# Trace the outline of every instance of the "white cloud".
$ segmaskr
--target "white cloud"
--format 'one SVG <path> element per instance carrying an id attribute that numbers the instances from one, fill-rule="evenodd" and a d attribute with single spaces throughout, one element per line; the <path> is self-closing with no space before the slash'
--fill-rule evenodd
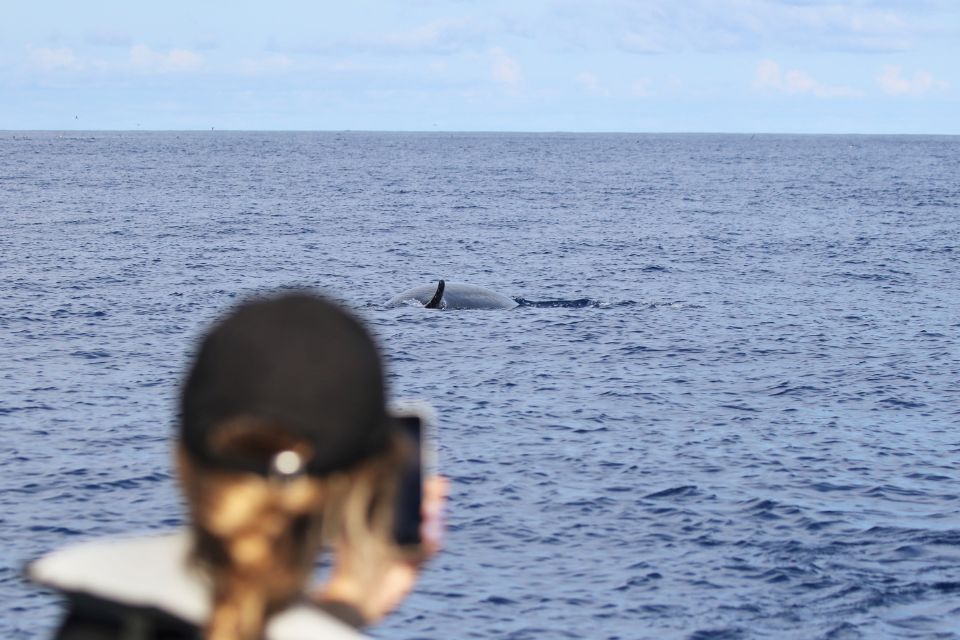
<path id="1" fill-rule="evenodd" d="M 780 66 L 775 62 L 771 60 L 763 60 L 758 65 L 755 71 L 754 82 L 754 86 L 759 89 L 780 89 L 782 82 L 782 76 Z"/>
<path id="2" fill-rule="evenodd" d="M 30 67 L 38 70 L 45 71 L 72 70 L 70 71 L 80 70 L 84 68 L 84 64 L 75 54 L 72 49 L 68 48 L 51 49 L 49 48 L 35 48 L 30 50 L 28 57 L 28 62 Z"/>
<path id="3" fill-rule="evenodd" d="M 554 22 L 571 25 L 561 33 L 574 46 L 607 46 L 611 44 L 631 53 L 651 54 L 684 51 L 751 51 L 777 49 L 828 51 L 896 51 L 908 49 L 931 31 L 930 21 L 909 3 L 896 3 L 885 0 L 696 0 L 598 0 L 588 3 L 577 0 L 552 0 Z"/>
<path id="4" fill-rule="evenodd" d="M 606 93 L 598 76 L 594 73 L 585 71 L 578 74 L 575 78 L 576 82 L 583 88 L 585 92 L 594 95 L 605 95 Z"/>
<path id="5" fill-rule="evenodd" d="M 885 66 L 883 73 L 877 77 L 877 82 L 881 89 L 889 95 L 922 95 L 934 89 L 944 89 L 949 86 L 947 82 L 935 79 L 929 71 L 916 71 L 909 77 L 904 77 L 902 66 L 896 65 Z"/>
<path id="6" fill-rule="evenodd" d="M 798 93 L 812 93 L 816 95 L 830 95 L 831 89 L 822 86 L 806 72 L 801 70 L 789 70 L 784 74 L 783 85 L 787 93 L 797 94 Z"/>
<path id="7" fill-rule="evenodd" d="M 464 40 L 471 40 L 473 35 L 471 25 L 468 20 L 456 19 L 447 19 L 430 22 L 405 31 L 384 34 L 380 38 L 379 44 L 384 48 L 408 51 L 431 52 L 447 52 L 454 51 L 460 48 Z"/>
<path id="8" fill-rule="evenodd" d="M 184 49 L 171 49 L 165 52 L 156 51 L 145 45 L 141 44 L 131 48 L 129 54 L 129 64 L 136 70 L 153 73 L 177 73 L 197 71 L 202 67 L 204 57 L 195 52 Z"/>
<path id="9" fill-rule="evenodd" d="M 852 87 L 828 85 L 820 82 L 815 79 L 806 71 L 795 69 L 782 70 L 779 64 L 772 60 L 763 60 L 757 65 L 754 76 L 754 87 L 759 90 L 794 95 L 803 95 L 807 94 L 822 98 L 853 97 L 862 95 L 862 92 Z"/>
<path id="10" fill-rule="evenodd" d="M 489 51 L 492 61 L 492 66 L 491 70 L 494 80 L 503 84 L 514 87 L 519 85 L 523 79 L 522 71 L 518 62 L 510 56 L 501 47 L 495 47 Z"/>

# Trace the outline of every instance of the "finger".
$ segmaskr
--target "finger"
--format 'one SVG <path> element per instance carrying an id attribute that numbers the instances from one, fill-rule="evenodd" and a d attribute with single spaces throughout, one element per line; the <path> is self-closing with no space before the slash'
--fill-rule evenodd
<path id="1" fill-rule="evenodd" d="M 422 517 L 421 536 L 423 549 L 427 557 L 434 555 L 439 551 L 442 545 L 445 526 L 443 513 L 449 489 L 449 483 L 447 479 L 441 476 L 431 476 L 424 481 L 422 509 Z"/>
<path id="2" fill-rule="evenodd" d="M 449 481 L 446 477 L 438 475 L 434 475 L 425 479 L 423 483 L 423 493 L 425 503 L 441 506 L 449 494 Z"/>

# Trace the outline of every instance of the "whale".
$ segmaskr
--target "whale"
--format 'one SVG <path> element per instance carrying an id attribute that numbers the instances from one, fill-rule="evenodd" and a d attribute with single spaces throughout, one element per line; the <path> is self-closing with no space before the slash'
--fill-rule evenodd
<path id="1" fill-rule="evenodd" d="M 419 303 L 423 308 L 445 310 L 487 309 L 493 310 L 504 309 L 511 309 L 521 305 L 518 301 L 489 289 L 477 285 L 447 282 L 441 279 L 437 284 L 433 283 L 412 288 L 405 291 L 390 299 L 387 303 L 387 307 L 396 307 L 404 305 L 415 305 Z"/>
<path id="2" fill-rule="evenodd" d="M 448 282 L 441 279 L 436 284 L 432 283 L 411 288 L 393 297 L 385 304 L 389 307 L 410 306 L 429 309 L 450 310 L 484 309 L 497 310 L 513 309 L 517 307 L 536 308 L 568 308 L 603 307 L 604 303 L 589 298 L 542 300 L 531 300 L 521 297 L 511 298 L 484 287 L 470 284 Z"/>

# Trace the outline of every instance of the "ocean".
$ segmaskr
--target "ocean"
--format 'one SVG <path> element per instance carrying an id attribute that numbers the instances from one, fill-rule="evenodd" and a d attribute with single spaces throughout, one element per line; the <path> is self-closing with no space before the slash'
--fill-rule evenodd
<path id="1" fill-rule="evenodd" d="M 0 638 L 49 638 L 60 611 L 58 598 L 23 581 L 24 563 L 54 548 L 89 538 L 172 529 L 184 521 L 170 460 L 176 393 L 197 337 L 208 323 L 247 296 L 281 288 L 314 287 L 343 302 L 368 323 L 382 347 L 393 397 L 424 399 L 436 408 L 440 469 L 451 481 L 446 549 L 425 571 L 415 593 L 372 633 L 383 640 L 487 638 L 531 639 L 960 638 L 960 137 L 866 136 L 277 132 L 0 132 L 0 534 L 7 542 L 0 569 Z M 527 300 L 587 300 L 571 307 L 446 311 L 384 305 L 398 291 L 442 279 L 479 285 Z"/>

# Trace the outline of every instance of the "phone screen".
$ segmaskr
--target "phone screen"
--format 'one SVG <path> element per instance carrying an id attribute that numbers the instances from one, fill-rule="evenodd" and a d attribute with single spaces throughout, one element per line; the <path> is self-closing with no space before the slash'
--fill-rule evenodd
<path id="1" fill-rule="evenodd" d="M 394 417 L 403 434 L 410 439 L 411 453 L 402 469 L 397 488 L 393 533 L 395 542 L 400 545 L 417 545 L 421 543 L 420 531 L 422 519 L 422 489 L 423 485 L 422 456 L 423 422 L 419 415 L 404 415 Z"/>

